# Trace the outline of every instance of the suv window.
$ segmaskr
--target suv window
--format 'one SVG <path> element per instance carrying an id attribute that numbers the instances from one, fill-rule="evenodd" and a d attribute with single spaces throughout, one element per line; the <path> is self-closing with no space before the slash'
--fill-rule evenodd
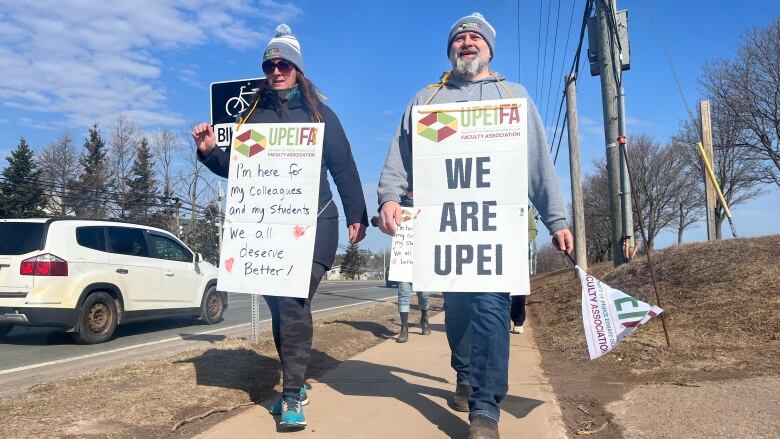
<path id="1" fill-rule="evenodd" d="M 193 255 L 194 254 L 175 241 L 169 238 L 154 233 L 150 233 L 149 236 L 156 255 L 159 258 L 173 261 L 188 262 L 193 262 Z"/>
<path id="2" fill-rule="evenodd" d="M 0 222 L 0 255 L 19 255 L 42 249 L 43 237 L 45 223 L 16 222 Z"/>
<path id="3" fill-rule="evenodd" d="M 149 253 L 143 230 L 130 228 L 123 227 L 109 227 L 108 230 L 109 243 L 111 252 L 126 255 L 148 257 Z"/>
<path id="4" fill-rule="evenodd" d="M 106 251 L 106 247 L 104 229 L 103 227 L 95 226 L 90 227 L 77 227 L 76 232 L 77 243 L 81 246 L 101 251 Z"/>

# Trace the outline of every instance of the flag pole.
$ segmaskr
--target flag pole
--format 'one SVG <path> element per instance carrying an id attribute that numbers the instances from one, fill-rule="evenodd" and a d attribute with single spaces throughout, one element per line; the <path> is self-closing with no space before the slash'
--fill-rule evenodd
<path id="1" fill-rule="evenodd" d="M 653 264 L 650 254 L 650 250 L 647 244 L 648 239 L 647 239 L 645 230 L 643 224 L 641 213 L 639 210 L 640 206 L 636 191 L 632 191 L 631 193 L 633 200 L 633 206 L 636 211 L 638 224 L 640 229 L 641 236 L 644 244 L 648 265 L 650 272 L 656 298 L 657 305 L 661 308 L 663 308 L 661 301 Z M 667 348 L 671 348 L 670 340 L 665 319 L 665 312 L 660 315 L 667 346 Z M 630 160 L 626 159 L 625 163 L 628 176 L 632 187 L 639 187 L 635 185 L 629 163 Z M 625 142 L 619 142 L 624 157 L 628 158 Z"/>

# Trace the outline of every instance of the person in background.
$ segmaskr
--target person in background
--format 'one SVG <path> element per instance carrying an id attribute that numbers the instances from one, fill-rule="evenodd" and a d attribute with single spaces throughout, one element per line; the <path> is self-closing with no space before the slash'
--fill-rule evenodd
<path id="1" fill-rule="evenodd" d="M 524 330 L 524 324 L 526 316 L 525 304 L 527 295 L 516 295 L 512 297 L 510 313 L 510 318 L 512 325 L 509 331 L 514 334 L 523 334 Z M 538 214 L 534 208 L 530 206 L 529 211 L 528 235 L 529 267 L 529 275 L 532 276 L 535 274 L 535 241 L 538 232 L 537 225 Z"/>

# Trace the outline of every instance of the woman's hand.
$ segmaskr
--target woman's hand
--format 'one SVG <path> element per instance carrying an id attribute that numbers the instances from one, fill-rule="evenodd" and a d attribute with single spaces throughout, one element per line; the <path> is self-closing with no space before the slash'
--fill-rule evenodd
<path id="1" fill-rule="evenodd" d="M 366 226 L 361 223 L 355 223 L 348 226 L 349 236 L 349 240 L 351 244 L 357 244 L 365 238 L 366 234 Z"/>
<path id="2" fill-rule="evenodd" d="M 200 123 L 192 131 L 192 136 L 199 152 L 205 157 L 209 156 L 215 147 L 216 145 L 216 138 L 212 126 L 207 123 Z"/>

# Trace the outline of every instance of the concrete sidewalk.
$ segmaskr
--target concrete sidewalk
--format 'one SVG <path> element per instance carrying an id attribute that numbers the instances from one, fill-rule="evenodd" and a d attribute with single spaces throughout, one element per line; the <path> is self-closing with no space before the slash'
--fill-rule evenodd
<path id="1" fill-rule="evenodd" d="M 215 426 L 197 437 L 201 439 L 243 438 L 314 437 L 325 439 L 368 438 L 465 438 L 468 430 L 468 414 L 456 412 L 448 407 L 447 400 L 455 387 L 454 372 L 449 365 L 450 357 L 443 324 L 444 314 L 439 312 L 432 320 L 433 333 L 429 336 L 420 335 L 418 327 L 412 328 L 409 343 L 401 344 L 388 340 L 342 363 L 317 380 L 308 380 L 310 403 L 303 409 L 309 425 L 305 430 L 295 433 L 277 431 L 277 419 L 269 414 L 267 409 L 273 401 L 267 401 L 261 406 L 253 407 Z M 540 368 L 540 356 L 532 337 L 531 328 L 526 328 L 526 334 L 511 336 L 509 392 L 503 403 L 500 425 L 501 437 L 505 439 L 530 438 L 566 438 L 559 407 L 551 388 Z"/>

